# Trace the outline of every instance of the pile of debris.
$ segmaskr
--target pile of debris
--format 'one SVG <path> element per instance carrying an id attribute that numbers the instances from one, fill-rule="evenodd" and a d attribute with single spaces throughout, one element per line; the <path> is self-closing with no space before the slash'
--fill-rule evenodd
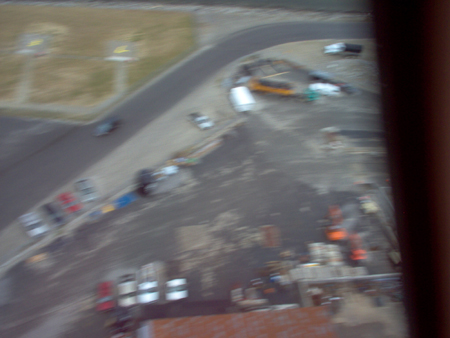
<path id="1" fill-rule="evenodd" d="M 344 264 L 343 256 L 340 249 L 339 245 L 333 244 L 327 244 L 319 242 L 320 243 L 312 243 L 308 244 L 308 249 L 310 253 L 310 260 L 309 267 L 312 264 L 332 266 L 343 266 Z"/>
<path id="2" fill-rule="evenodd" d="M 298 266 L 290 271 L 290 277 L 291 281 L 295 282 L 302 281 L 310 282 L 335 279 L 342 278 L 347 278 L 363 276 L 367 276 L 368 272 L 367 268 L 363 267 L 351 267 L 346 265 L 340 266 L 327 266 L 316 264 L 304 264 Z"/>
<path id="3" fill-rule="evenodd" d="M 292 290 L 292 281 L 289 273 L 295 266 L 295 261 L 269 261 L 260 269 L 257 272 L 258 277 L 251 280 L 246 288 L 243 287 L 239 284 L 235 284 L 231 290 L 231 301 L 237 310 L 241 312 L 266 310 L 274 307 L 266 297 L 270 295 L 284 294 Z"/>
<path id="4" fill-rule="evenodd" d="M 342 148 L 344 148 L 344 145 L 342 141 L 342 137 L 340 134 L 340 129 L 336 127 L 328 127 L 320 130 L 321 133 L 325 141 L 325 144 L 321 146 L 322 149 L 329 150 L 334 150 Z"/>

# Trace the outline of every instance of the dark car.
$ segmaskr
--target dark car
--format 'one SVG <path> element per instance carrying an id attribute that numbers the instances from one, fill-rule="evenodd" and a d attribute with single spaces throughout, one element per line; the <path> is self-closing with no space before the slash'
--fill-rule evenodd
<path id="1" fill-rule="evenodd" d="M 102 136 L 107 135 L 114 131 L 115 130 L 122 124 L 122 120 L 120 118 L 116 117 L 112 117 L 103 121 L 102 123 L 97 126 L 94 132 L 94 136 Z"/>
<path id="2" fill-rule="evenodd" d="M 354 87 L 349 84 L 344 84 L 340 86 L 341 90 L 347 93 L 348 94 L 358 94 L 359 92 L 359 90 L 358 89 Z"/>
<path id="3" fill-rule="evenodd" d="M 114 311 L 110 312 L 110 317 L 106 320 L 105 325 L 112 337 L 117 337 L 123 338 L 134 337 L 133 333 L 137 330 L 138 323 L 128 309 L 117 307 Z"/>
<path id="4" fill-rule="evenodd" d="M 49 217 L 58 227 L 64 225 L 66 222 L 65 216 L 63 211 L 57 204 L 53 203 L 48 203 L 44 205 L 43 204 L 42 208 Z"/>
<path id="5" fill-rule="evenodd" d="M 152 170 L 148 169 L 142 169 L 142 170 L 138 172 L 136 181 L 137 185 L 137 189 L 139 193 L 145 196 L 147 196 L 151 194 L 153 190 L 156 186 L 156 179 Z"/>
<path id="6" fill-rule="evenodd" d="M 309 77 L 313 80 L 325 82 L 330 82 L 332 81 L 333 75 L 329 73 L 321 71 L 313 71 L 309 72 Z"/>

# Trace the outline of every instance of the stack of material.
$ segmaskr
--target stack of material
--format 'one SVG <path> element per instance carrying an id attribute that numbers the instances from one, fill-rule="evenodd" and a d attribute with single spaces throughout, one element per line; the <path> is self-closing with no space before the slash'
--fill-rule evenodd
<path id="1" fill-rule="evenodd" d="M 244 295 L 243 290 L 241 287 L 237 287 L 231 290 L 231 299 L 233 303 L 236 303 L 245 299 Z"/>
<path id="2" fill-rule="evenodd" d="M 256 289 L 254 288 L 248 288 L 244 290 L 244 294 L 246 299 L 251 300 L 259 299 L 259 297 Z"/>
<path id="3" fill-rule="evenodd" d="M 366 202 L 361 204 L 361 206 L 363 210 L 366 214 L 376 213 L 380 210 L 379 209 L 376 203 L 372 201 L 366 201 Z"/>
<path id="4" fill-rule="evenodd" d="M 294 282 L 303 280 L 307 281 L 322 280 L 338 278 L 345 277 L 353 277 L 364 276 L 368 275 L 368 270 L 364 267 L 357 267 L 355 268 L 347 266 L 340 266 L 336 267 L 326 266 L 309 266 L 299 265 L 297 268 L 290 270 L 290 278 L 291 282 Z"/>
<path id="5" fill-rule="evenodd" d="M 324 265 L 335 266 L 343 266 L 343 258 L 342 254 L 338 245 L 330 244 L 327 245 L 323 243 L 311 243 L 307 245 L 310 252 L 311 260 L 312 263 L 316 263 Z"/>
<path id="6" fill-rule="evenodd" d="M 323 243 L 320 242 L 316 243 L 312 243 L 308 244 L 308 251 L 309 249 L 311 259 L 310 260 L 312 263 L 325 264 L 328 258 L 327 250 L 326 249 L 326 245 Z"/>
<path id="7" fill-rule="evenodd" d="M 330 245 L 326 245 L 327 249 L 328 257 L 327 265 L 332 266 L 340 266 L 344 265 L 343 258 L 342 254 L 340 250 L 340 246 L 331 244 Z"/>

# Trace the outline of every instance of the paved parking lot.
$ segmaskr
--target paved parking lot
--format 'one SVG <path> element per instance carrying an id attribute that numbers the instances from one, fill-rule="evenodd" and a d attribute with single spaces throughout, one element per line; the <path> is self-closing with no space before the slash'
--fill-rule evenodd
<path id="1" fill-rule="evenodd" d="M 135 271 L 142 265 L 152 261 L 178 259 L 182 261 L 182 269 L 190 284 L 190 296 L 187 305 L 148 310 L 147 316 L 200 314 L 207 311 L 226 312 L 230 286 L 237 282 L 246 284 L 267 261 L 278 260 L 281 250 L 292 249 L 298 253 L 306 251 L 305 242 L 325 240 L 320 221 L 325 216 L 329 203 L 339 203 L 354 207 L 358 194 L 353 185 L 357 178 L 370 176 L 381 180 L 386 176 L 384 159 L 367 154 L 354 154 L 343 151 L 329 153 L 320 148 L 323 141 L 318 130 L 336 124 L 344 130 L 365 130 L 376 125 L 377 116 L 367 96 L 356 96 L 351 98 L 328 99 L 309 105 L 286 101 L 281 106 L 278 98 L 258 98 L 258 108 L 248 119 L 246 124 L 230 133 L 221 147 L 203 159 L 202 163 L 183 172 L 183 185 L 153 198 L 139 200 L 125 209 L 110 212 L 97 222 L 87 224 L 65 243 L 46 249 L 46 258 L 38 262 L 24 262 L 12 270 L 6 277 L 7 285 L 2 287 L 11 295 L 0 309 L 4 319 L 1 334 L 15 336 L 28 332 L 27 337 L 39 337 L 46 327 L 52 326 L 56 336 L 75 337 L 101 335 L 104 318 L 94 314 L 92 307 L 95 284 L 101 281 L 114 279 L 123 274 Z M 274 225 L 280 232 L 279 247 L 263 246 L 261 226 Z M 383 246 L 379 246 L 371 255 L 377 258 L 372 265 L 373 273 L 390 272 L 390 266 L 384 258 Z M 358 146 L 359 142 L 366 142 L 365 133 L 346 138 L 346 145 Z M 372 235 L 383 236 L 374 222 L 361 224 Z M 371 133 L 370 140 L 377 141 L 378 134 Z"/>
<path id="2" fill-rule="evenodd" d="M 370 248 L 368 266 L 370 273 L 392 272 L 386 257 L 387 242 L 382 233 L 377 218 L 359 217 L 356 199 L 360 194 L 353 182 L 369 180 L 382 184 L 388 178 L 377 95 L 364 90 L 360 95 L 321 99 L 309 104 L 271 96 L 256 95 L 256 110 L 249 115 L 245 125 L 228 134 L 223 145 L 202 160 L 201 164 L 184 170 L 167 182 L 167 189 L 153 198 L 138 200 L 126 208 L 110 212 L 99 219 L 85 224 L 74 235 L 45 248 L 36 259 L 23 262 L 10 271 L 0 283 L 0 335 L 32 337 L 103 337 L 104 317 L 94 313 L 93 306 L 96 283 L 101 281 L 117 279 L 120 275 L 136 271 L 140 266 L 155 260 L 181 260 L 183 274 L 188 278 L 190 297 L 186 303 L 147 308 L 143 313 L 146 318 L 223 313 L 227 311 L 230 286 L 238 282 L 246 285 L 266 262 L 280 259 L 280 251 L 291 250 L 297 253 L 306 252 L 306 242 L 325 240 L 321 219 L 326 215 L 328 204 L 340 203 L 346 216 L 355 219 L 358 229 Z M 196 93 L 159 118 L 112 154 L 85 172 L 83 176 L 94 177 L 104 192 L 110 192 L 131 179 L 136 170 L 161 163 L 169 154 L 204 137 L 202 133 L 186 122 L 185 114 L 198 110 L 221 122 L 233 117 L 221 80 L 231 74 L 226 70 L 221 70 L 222 79 L 215 77 L 199 88 Z M 343 147 L 332 151 L 323 148 L 324 138 L 320 130 L 331 126 L 340 128 Z M 272 298 L 273 302 L 295 302 L 297 294 L 291 293 Z M 271 238 L 264 238 L 268 230 Z"/>

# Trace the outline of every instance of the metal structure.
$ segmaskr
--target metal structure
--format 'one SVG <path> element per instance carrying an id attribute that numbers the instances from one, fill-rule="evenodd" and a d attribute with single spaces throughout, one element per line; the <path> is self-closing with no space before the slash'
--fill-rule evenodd
<path id="1" fill-rule="evenodd" d="M 113 61 L 133 61 L 137 60 L 135 56 L 137 49 L 134 43 L 127 41 L 109 41 L 107 47 L 107 56 L 104 60 Z"/>
<path id="2" fill-rule="evenodd" d="M 34 34 L 22 34 L 19 39 L 17 53 L 20 54 L 27 54 L 37 56 L 44 55 L 48 53 L 48 46 L 50 38 L 50 35 Z"/>

